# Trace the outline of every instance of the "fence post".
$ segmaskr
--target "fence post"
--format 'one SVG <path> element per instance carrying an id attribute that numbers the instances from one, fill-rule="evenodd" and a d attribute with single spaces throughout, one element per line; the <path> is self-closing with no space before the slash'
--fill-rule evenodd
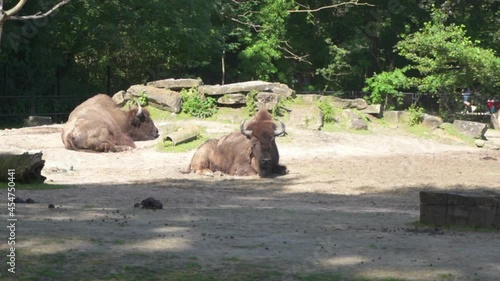
<path id="1" fill-rule="evenodd" d="M 109 63 L 106 67 L 107 78 L 106 83 L 107 93 L 108 95 L 112 94 L 110 92 L 110 81 L 111 71 Z"/>
<path id="2" fill-rule="evenodd" d="M 4 62 L 3 65 L 4 67 L 3 71 L 4 75 L 3 80 L 4 84 L 3 82 L 3 95 L 7 96 L 7 62 Z"/>
<path id="3" fill-rule="evenodd" d="M 60 94 L 60 66 L 58 65 L 56 69 L 56 77 L 57 81 L 56 82 L 56 96 L 59 96 Z"/>

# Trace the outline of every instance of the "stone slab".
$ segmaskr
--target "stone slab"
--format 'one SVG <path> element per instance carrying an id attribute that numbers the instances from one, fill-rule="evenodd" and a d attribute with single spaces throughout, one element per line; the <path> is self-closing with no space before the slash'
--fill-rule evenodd
<path id="1" fill-rule="evenodd" d="M 500 194 L 486 194 L 467 192 L 434 192 L 422 191 L 420 194 L 420 221 L 426 224 L 437 225 L 449 225 L 475 227 L 492 228 L 500 228 Z"/>

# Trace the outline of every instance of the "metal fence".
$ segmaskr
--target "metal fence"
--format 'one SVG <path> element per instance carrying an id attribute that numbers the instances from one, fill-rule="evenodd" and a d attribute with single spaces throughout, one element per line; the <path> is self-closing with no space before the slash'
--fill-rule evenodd
<path id="1" fill-rule="evenodd" d="M 0 124 L 9 125 L 20 124 L 30 116 L 44 116 L 51 117 L 53 121 L 57 123 L 66 121 L 68 116 L 74 108 L 89 97 L 73 96 L 65 95 L 63 96 L 0 96 Z"/>
<path id="2" fill-rule="evenodd" d="M 92 73 L 99 73 L 98 82 L 88 83 L 89 77 L 83 78 L 88 71 L 88 69 L 71 68 L 63 70 L 61 66 L 45 68 L 35 64 L 30 66 L 15 64 L 13 61 L 5 62 L 0 62 L 0 127 L 18 126 L 22 125 L 24 120 L 33 115 L 51 117 L 53 122 L 65 122 L 68 116 L 76 106 L 91 96 L 97 93 L 111 93 L 111 67 L 108 66 L 102 69 L 94 69 Z"/>

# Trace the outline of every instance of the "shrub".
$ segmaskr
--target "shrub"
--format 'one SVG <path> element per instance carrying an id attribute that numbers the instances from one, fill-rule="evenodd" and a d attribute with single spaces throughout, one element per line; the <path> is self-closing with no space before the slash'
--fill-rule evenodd
<path id="1" fill-rule="evenodd" d="M 249 92 L 246 97 L 246 109 L 249 116 L 253 115 L 257 110 L 256 96 L 258 93 L 257 91 L 253 90 Z"/>
<path id="2" fill-rule="evenodd" d="M 317 104 L 318 106 L 321 110 L 323 114 L 323 120 L 325 123 L 329 123 L 333 121 L 334 119 L 334 108 L 332 104 L 325 100 L 320 100 Z"/>
<path id="3" fill-rule="evenodd" d="M 184 89 L 181 92 L 182 102 L 183 100 L 182 108 L 182 112 L 186 113 L 192 116 L 200 118 L 207 118 L 213 116 L 217 112 L 216 101 L 214 98 L 209 97 L 205 97 L 201 94 L 196 90 L 196 89 L 192 88 L 188 90 Z"/>
<path id="4" fill-rule="evenodd" d="M 417 105 L 413 103 L 408 109 L 409 117 L 409 125 L 412 126 L 416 125 L 422 122 L 424 114 L 424 108 L 416 106 Z"/>
<path id="5" fill-rule="evenodd" d="M 136 99 L 138 103 L 142 106 L 144 106 L 148 105 L 148 97 L 146 92 L 144 91 L 142 91 L 139 97 Z"/>

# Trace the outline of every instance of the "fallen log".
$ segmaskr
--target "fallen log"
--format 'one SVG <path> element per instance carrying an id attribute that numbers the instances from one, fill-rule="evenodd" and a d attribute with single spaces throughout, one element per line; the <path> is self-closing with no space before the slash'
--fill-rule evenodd
<path id="1" fill-rule="evenodd" d="M 40 151 L 28 151 L 24 152 L 12 151 L 0 151 L 0 181 L 8 181 L 12 176 L 8 173 L 15 171 L 14 181 L 27 183 L 34 182 L 38 182 L 43 183 L 46 178 L 40 174 L 44 166 L 45 160 L 42 160 L 43 153 Z"/>

